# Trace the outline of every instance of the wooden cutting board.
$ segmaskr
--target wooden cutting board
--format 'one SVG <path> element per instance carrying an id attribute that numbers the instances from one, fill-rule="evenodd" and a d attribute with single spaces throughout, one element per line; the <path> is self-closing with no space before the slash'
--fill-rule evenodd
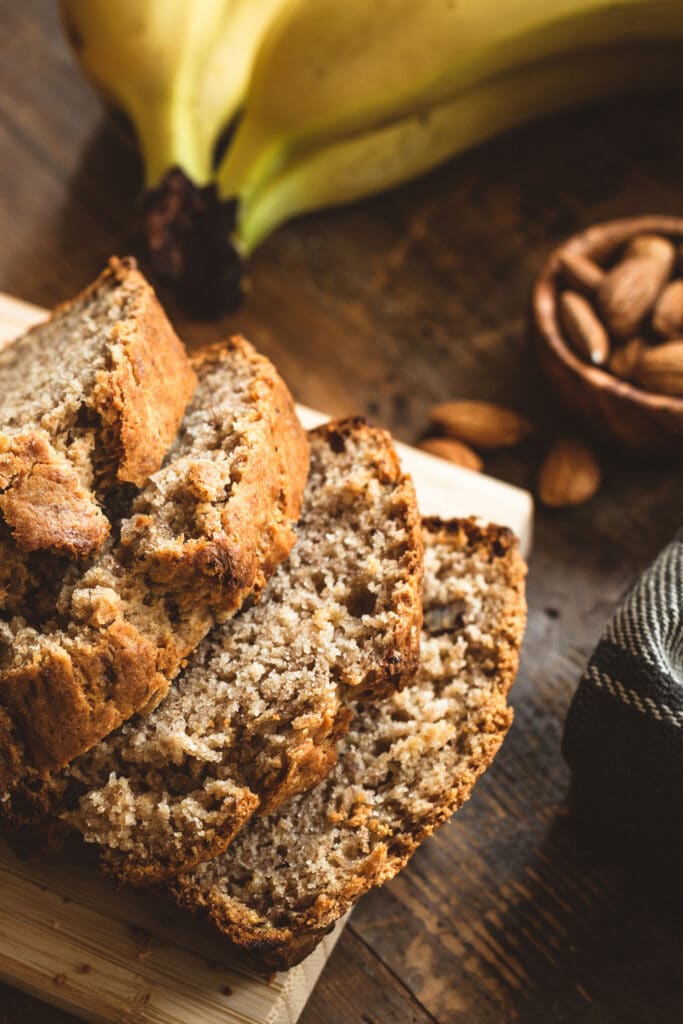
<path id="1" fill-rule="evenodd" d="M 235 964 L 227 964 L 216 941 L 209 932 L 140 890 L 114 892 L 110 884 L 82 867 L 56 859 L 37 863 L 20 861 L 4 844 L 0 844 L 0 979 L 88 1021 L 129 1024 L 295 1024 L 344 925 L 342 920 L 304 963 L 286 973 L 264 980 Z M 475 515 L 510 526 L 519 537 L 523 553 L 528 554 L 531 545 L 533 503 L 529 493 L 488 477 L 456 467 L 404 445 L 398 445 L 403 465 L 413 475 L 422 513 L 448 516 Z M 0 293 L 0 346 L 45 316 L 43 310 Z M 323 414 L 299 406 L 302 421 L 307 428 L 327 419 Z"/>

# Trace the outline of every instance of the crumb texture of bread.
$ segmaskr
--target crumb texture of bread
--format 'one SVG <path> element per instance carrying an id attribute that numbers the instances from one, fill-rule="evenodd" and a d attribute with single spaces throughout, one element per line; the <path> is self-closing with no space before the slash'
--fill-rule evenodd
<path id="1" fill-rule="evenodd" d="M 79 559 L 93 556 L 103 545 L 111 526 L 98 505 L 114 486 L 126 483 L 140 486 L 159 468 L 172 441 L 196 382 L 190 361 L 151 289 L 131 259 L 112 259 L 100 277 L 77 298 L 59 307 L 47 321 L 31 329 L 0 352 L 0 513 L 10 533 L 2 545 L 7 550 L 12 540 L 21 552 L 40 550 Z"/>
<path id="2" fill-rule="evenodd" d="M 336 765 L 326 780 L 269 816 L 251 820 L 226 853 L 172 882 L 171 891 L 179 905 L 208 918 L 229 941 L 251 956 L 260 970 L 286 969 L 307 956 L 331 926 L 365 891 L 393 877 L 407 862 L 420 843 L 461 806 L 498 749 L 513 718 L 506 697 L 516 673 L 525 620 L 524 567 L 513 536 L 506 529 L 480 526 L 469 520 L 447 523 L 425 520 L 424 618 L 420 667 L 414 682 L 380 704 L 359 703 Z"/>
<path id="3" fill-rule="evenodd" d="M 191 403 L 163 470 L 155 475 L 134 501 L 131 516 L 121 524 L 121 543 L 127 558 L 142 566 L 156 585 L 173 587 L 177 601 L 195 603 L 199 599 L 215 606 L 218 614 L 232 614 L 248 593 L 260 592 L 274 569 L 291 550 L 294 539 L 292 524 L 299 516 L 309 463 L 307 440 L 297 418 L 291 396 L 272 364 L 240 336 L 205 349 L 197 356 L 196 365 L 201 382 L 196 399 Z M 227 360 L 231 373 L 223 372 Z M 220 586 L 229 579 L 233 586 Z"/>
<path id="4" fill-rule="evenodd" d="M 19 613 L 0 622 L 0 787 L 4 789 L 23 775 L 31 785 L 36 773 L 57 771 L 137 712 L 154 708 L 190 653 L 216 622 L 233 614 L 247 595 L 257 592 L 294 543 L 293 521 L 298 518 L 308 467 L 308 445 L 288 391 L 270 363 L 239 337 L 206 351 L 196 364 L 199 381 L 178 435 L 163 464 L 134 499 L 132 509 L 89 567 L 67 569 L 58 586 L 44 598 L 37 621 Z M 9 587 L 0 571 L 0 584 Z"/>
<path id="5" fill-rule="evenodd" d="M 422 538 L 413 484 L 401 471 L 389 435 L 355 420 L 323 426 L 310 434 L 311 466 L 295 548 L 271 579 L 262 599 L 207 636 L 161 705 L 147 717 L 132 719 L 44 786 L 42 812 L 48 807 L 101 849 L 103 869 L 129 882 L 148 883 L 168 878 L 222 852 L 256 811 L 264 814 L 325 778 L 336 760 L 336 743 L 349 726 L 348 694 L 381 695 L 409 680 L 416 669 L 421 616 Z"/>

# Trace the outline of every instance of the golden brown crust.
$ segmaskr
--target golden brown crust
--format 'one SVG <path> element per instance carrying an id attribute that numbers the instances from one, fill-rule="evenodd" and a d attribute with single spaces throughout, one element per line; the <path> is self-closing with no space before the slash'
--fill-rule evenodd
<path id="1" fill-rule="evenodd" d="M 131 258 L 118 259 L 114 257 L 98 280 L 90 287 L 94 290 L 114 280 L 131 297 L 131 308 L 127 320 L 115 324 L 110 366 L 100 373 L 90 401 L 101 422 L 100 437 L 109 439 L 114 451 L 111 458 L 115 471 L 112 482 L 129 483 L 140 486 L 158 469 L 177 431 L 187 404 L 196 386 L 196 378 L 183 345 L 175 333 L 151 287 L 137 269 L 136 261 Z"/>
<path id="2" fill-rule="evenodd" d="M 93 489 L 102 495 L 117 483 L 143 484 L 152 472 L 158 469 L 176 433 L 197 381 L 186 353 L 157 300 L 153 290 L 138 271 L 134 260 L 112 258 L 103 273 L 84 292 L 55 309 L 53 318 L 101 290 L 116 287 L 127 305 L 126 319 L 115 323 L 107 355 L 110 364 L 98 373 L 92 392 L 84 395 L 84 406 L 94 414 Z M 84 486 L 66 452 L 55 449 L 45 431 L 26 430 L 19 436 L 0 435 L 0 510 L 20 552 L 43 550 L 79 559 L 92 557 L 102 547 L 110 527 L 98 505 L 94 493 Z"/>
<path id="3" fill-rule="evenodd" d="M 347 707 L 338 707 L 336 713 L 324 717 L 315 733 L 308 735 L 304 743 L 293 749 L 290 755 L 286 758 L 284 767 L 278 779 L 272 781 L 265 790 L 260 802 L 258 810 L 259 815 L 264 816 L 277 809 L 298 794 L 310 790 L 327 776 L 337 761 L 337 743 L 347 732 L 352 716 L 351 710 Z M 227 848 L 227 844 L 211 856 L 216 857 Z"/>
<path id="4" fill-rule="evenodd" d="M 0 725 L 0 751 L 8 751 L 11 762 L 28 762 L 41 772 L 47 770 L 58 761 L 66 763 L 117 727 L 154 696 L 164 692 L 169 682 L 157 669 L 157 648 L 127 621 L 118 618 L 91 639 L 80 641 L 69 651 L 57 646 L 43 650 L 40 659 L 0 674 L 0 700 L 12 717 Z M 0 782 L 5 781 L 0 769 Z"/>
<path id="5" fill-rule="evenodd" d="M 191 878 L 179 877 L 169 891 L 179 906 L 208 919 L 239 954 L 259 971 L 284 970 L 298 963 L 310 953 L 339 918 L 343 916 L 366 890 L 390 880 L 405 866 L 419 845 L 456 811 L 468 798 L 476 781 L 494 758 L 512 722 L 512 710 L 507 706 L 506 697 L 516 675 L 526 616 L 524 589 L 526 567 L 519 553 L 514 535 L 507 529 L 470 520 L 443 521 L 431 517 L 424 520 L 424 531 L 433 541 L 467 551 L 485 551 L 491 560 L 500 562 L 507 589 L 507 599 L 496 628 L 495 684 L 487 701 L 468 717 L 467 732 L 476 738 L 453 785 L 425 818 L 421 817 L 419 826 L 375 846 L 339 894 L 332 897 L 323 892 L 295 926 L 273 926 L 243 905 L 228 904 L 213 887 L 207 890 L 193 883 Z"/>
<path id="6" fill-rule="evenodd" d="M 259 798 L 246 790 L 238 805 L 226 808 L 220 821 L 216 823 L 216 831 L 221 837 L 210 844 L 198 842 L 196 855 L 192 858 L 170 855 L 163 863 L 135 860 L 123 856 L 100 859 L 100 871 L 118 882 L 138 886 L 148 886 L 171 881 L 180 874 L 188 871 L 224 852 L 242 829 L 258 810 Z M 21 822 L 22 826 L 26 825 L 28 819 L 24 818 Z M 31 818 L 31 824 L 36 819 Z"/>
<path id="7" fill-rule="evenodd" d="M 84 559 L 96 553 L 102 546 L 110 530 L 109 523 L 92 496 L 82 485 L 74 468 L 65 456 L 53 448 L 47 437 L 35 432 L 7 437 L 0 435 L 0 511 L 18 549 L 22 554 L 38 550 L 48 550 L 74 558 Z"/>
<path id="8" fill-rule="evenodd" d="M 258 594 L 276 567 L 290 551 L 295 539 L 292 524 L 300 515 L 309 462 L 308 440 L 297 416 L 289 391 L 270 361 L 260 355 L 246 339 L 236 335 L 223 342 L 206 347 L 194 356 L 193 363 L 200 375 L 214 367 L 232 353 L 238 353 L 253 367 L 254 373 L 250 396 L 254 416 L 244 443 L 246 453 L 239 477 L 230 494 L 239 495 L 239 500 L 226 501 L 220 497 L 225 483 L 205 463 L 192 466 L 184 479 L 184 492 L 176 497 L 191 501 L 197 537 L 170 538 L 166 543 L 146 543 L 154 524 L 153 516 L 143 513 L 135 515 L 122 540 L 155 582 L 178 591 L 179 600 L 194 604 L 202 600 L 225 615 L 240 606 L 246 594 Z"/>

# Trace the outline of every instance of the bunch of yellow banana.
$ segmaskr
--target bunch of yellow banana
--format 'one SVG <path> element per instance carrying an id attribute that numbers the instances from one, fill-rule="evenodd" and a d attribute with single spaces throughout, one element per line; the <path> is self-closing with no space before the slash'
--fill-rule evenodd
<path id="1" fill-rule="evenodd" d="M 202 251 L 209 262 L 230 264 L 226 231 L 242 256 L 249 254 L 270 231 L 293 215 L 321 206 L 347 202 L 407 180 L 491 136 L 546 113 L 629 88 L 655 88 L 683 81 L 683 0 L 433 0 L 118 0 L 61 0 L 68 33 L 84 69 L 107 97 L 128 114 L 137 132 L 146 167 L 148 241 L 166 274 L 181 280 Z M 218 167 L 214 162 L 217 141 L 240 114 L 238 126 Z M 222 280 L 200 261 L 202 279 L 213 289 Z"/>

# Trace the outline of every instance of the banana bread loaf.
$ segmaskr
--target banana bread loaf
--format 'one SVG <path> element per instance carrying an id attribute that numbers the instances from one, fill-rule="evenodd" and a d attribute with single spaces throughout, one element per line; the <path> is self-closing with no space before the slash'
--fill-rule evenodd
<path id="1" fill-rule="evenodd" d="M 22 564 L 11 544 L 20 552 L 47 551 L 72 558 L 88 558 L 101 548 L 111 527 L 99 504 L 113 486 L 123 484 L 141 485 L 158 469 L 176 433 L 196 381 L 184 349 L 154 295 L 132 259 L 113 259 L 98 279 L 79 296 L 57 308 L 50 318 L 0 350 L 0 516 L 3 526 L 0 544 L 9 550 L 9 560 Z"/>
<path id="2" fill-rule="evenodd" d="M 258 592 L 295 541 L 291 523 L 298 518 L 308 466 L 308 444 L 285 386 L 270 363 L 240 337 L 205 351 L 197 361 L 199 383 L 165 462 L 133 500 L 132 508 L 95 560 L 85 571 L 72 566 L 46 608 L 0 621 L 0 790 L 6 790 L 12 781 L 61 768 L 138 711 L 152 709 L 164 695 L 171 680 L 212 625 L 234 613 L 248 594 Z"/>
<path id="3" fill-rule="evenodd" d="M 326 777 L 335 760 L 336 742 L 349 725 L 348 695 L 382 696 L 412 676 L 417 663 L 421 608 L 422 538 L 412 482 L 402 475 L 389 435 L 357 421 L 344 421 L 311 432 L 311 469 L 294 550 L 273 576 L 261 602 L 214 630 L 202 643 L 162 704 L 146 718 L 131 720 L 37 790 L 33 786 L 24 799 L 24 816 L 30 805 L 39 817 L 47 812 L 76 827 L 88 841 L 100 844 L 103 867 L 124 880 L 143 883 L 167 878 L 225 850 L 254 812 L 265 813 Z"/>
<path id="4" fill-rule="evenodd" d="M 425 522 L 424 618 L 420 667 L 414 682 L 382 703 L 355 703 L 353 723 L 341 746 L 338 762 L 328 778 L 310 793 L 300 795 L 270 816 L 252 819 L 225 854 L 172 882 L 171 891 L 179 905 L 205 917 L 262 970 L 285 969 L 306 957 L 331 927 L 367 890 L 393 877 L 407 862 L 421 842 L 461 806 L 498 749 L 513 718 L 506 697 L 516 672 L 525 619 L 524 566 L 510 531 L 495 527 L 482 528 L 471 521 Z"/>

